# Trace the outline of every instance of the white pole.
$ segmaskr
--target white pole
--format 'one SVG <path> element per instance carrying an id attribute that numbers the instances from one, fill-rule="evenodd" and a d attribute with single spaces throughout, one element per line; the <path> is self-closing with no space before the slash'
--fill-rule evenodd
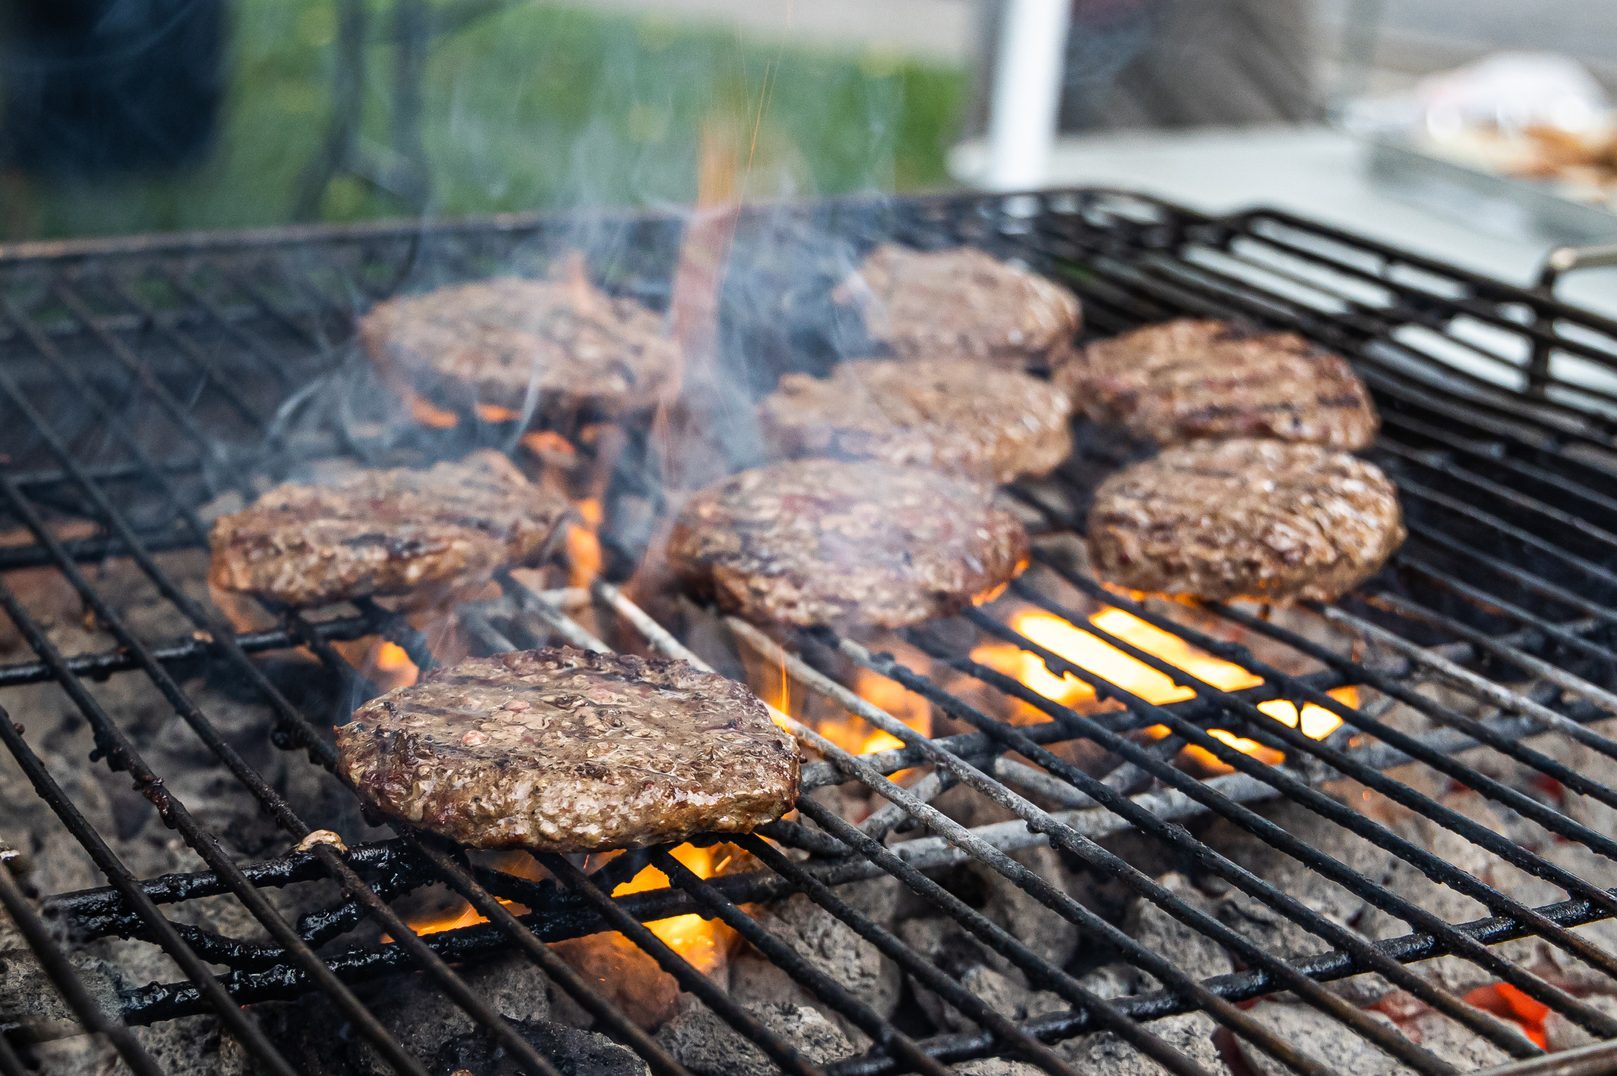
<path id="1" fill-rule="evenodd" d="M 1050 153 L 1055 138 L 1070 13 L 1070 0 L 1003 0 L 1004 15 L 993 77 L 985 187 L 995 190 L 1027 189 L 1046 183 Z"/>

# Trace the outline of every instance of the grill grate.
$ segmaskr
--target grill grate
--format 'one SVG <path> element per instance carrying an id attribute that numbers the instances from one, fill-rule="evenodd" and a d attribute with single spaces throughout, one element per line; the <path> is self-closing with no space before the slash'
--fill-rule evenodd
<path id="1" fill-rule="evenodd" d="M 391 460 L 516 444 L 510 423 L 465 419 L 449 431 L 399 422 L 348 343 L 353 311 L 396 289 L 504 269 L 538 268 L 565 247 L 584 246 L 606 285 L 664 306 L 680 232 L 675 221 L 503 219 L 425 230 L 383 226 L 13 248 L 0 261 L 0 407 L 5 410 L 0 505 L 17 537 L 0 545 L 0 601 L 28 656 L 0 666 L 0 689 L 54 683 L 94 734 L 98 763 L 129 776 L 202 869 L 142 879 L 75 799 L 81 777 L 48 762 L 15 709 L 0 736 L 16 765 L 108 885 L 34 900 L 0 869 L 0 901 L 77 1018 L 138 1072 L 160 1071 L 131 1030 L 103 1015 L 67 955 L 98 938 L 135 937 L 162 947 L 183 979 L 122 990 L 118 1002 L 129 1026 L 212 1012 L 265 1071 L 298 1069 L 249 1003 L 319 993 L 398 1072 L 428 1070 L 374 1013 L 368 981 L 410 970 L 429 979 L 531 1072 L 556 1069 L 463 974 L 488 956 L 518 952 L 659 1073 L 686 1069 L 556 952 L 555 941 L 617 930 L 785 1071 L 820 1070 L 643 924 L 687 912 L 721 921 L 871 1040 L 868 1052 L 829 1066 L 841 1075 L 940 1070 L 963 1059 L 1008 1055 L 1051 1073 L 1082 1068 L 1059 1048 L 1076 1035 L 1105 1030 L 1176 1073 L 1205 1067 L 1157 1032 L 1161 1018 L 1198 1011 L 1273 1063 L 1302 1072 L 1334 1069 L 1244 1004 L 1283 991 L 1416 1072 L 1452 1072 L 1454 1064 L 1329 983 L 1374 971 L 1472 1037 L 1525 1060 L 1540 1048 L 1419 964 L 1451 953 L 1600 1039 L 1617 1039 L 1617 1018 L 1502 943 L 1531 936 L 1617 989 L 1617 955 L 1577 928 L 1617 914 L 1617 894 L 1446 802 L 1444 787 L 1464 787 L 1556 840 L 1617 862 L 1617 840 L 1566 802 L 1617 808 L 1617 790 L 1596 771 L 1543 751 L 1546 730 L 1610 759 L 1617 749 L 1599 723 L 1617 712 L 1610 644 L 1617 606 L 1617 467 L 1613 453 L 1617 325 L 1552 300 L 1277 212 L 1213 219 L 1132 195 L 1095 191 L 774 207 L 742 214 L 721 336 L 744 384 L 793 361 L 813 366 L 859 343 L 825 301 L 826 284 L 878 237 L 931 247 L 967 241 L 1032 263 L 1075 287 L 1098 334 L 1190 312 L 1251 318 L 1296 329 L 1350 356 L 1375 392 L 1385 426 L 1373 455 L 1400 483 L 1412 535 L 1389 572 L 1343 604 L 1277 617 L 1239 607 L 1174 607 L 1105 591 L 1074 566 L 1069 535 L 1082 524 L 1081 492 L 1123 458 L 1114 444 L 1088 444 L 1059 475 L 1012 491 L 1039 532 L 1034 568 L 995 604 L 873 643 L 815 630 L 778 642 L 742 622 L 717 618 L 730 650 L 782 669 L 799 697 L 855 715 L 904 745 L 858 757 L 794 722 L 819 758 L 804 769 L 805 790 L 861 786 L 882 806 L 857 822 L 806 794 L 797 817 L 734 843 L 753 858 L 747 871 L 701 879 L 662 848 L 594 864 L 537 855 L 544 879 L 472 859 L 410 830 L 344 851 L 315 833 L 335 821 L 297 809 L 222 727 L 196 683 L 217 669 L 239 678 L 292 765 L 331 771 L 330 713 L 290 696 L 265 661 L 297 650 L 356 700 L 376 690 L 341 644 L 383 637 L 429 668 L 438 647 L 374 602 L 335 616 L 260 609 L 269 626 L 236 631 L 176 568 L 205 562 L 207 504 L 320 458 Z M 468 606 L 459 627 L 483 652 L 555 638 L 587 646 L 626 645 L 698 660 L 693 643 L 599 577 L 585 591 L 537 588 L 503 576 L 508 615 Z M 97 681 L 133 675 L 148 680 L 221 776 L 263 807 L 295 852 L 246 858 L 150 766 L 131 717 L 102 705 Z M 756 904 L 800 892 L 956 1011 L 966 1031 L 937 1033 L 893 1022 L 769 930 Z M 1059 1011 L 1027 1017 L 1001 1012 L 844 895 L 849 882 L 886 876 L 1062 1002 Z M 1149 975 L 1156 987 L 1110 998 L 939 883 L 940 871 L 965 863 L 991 871 L 1074 927 L 1095 954 Z M 1014 855 L 1041 845 L 1225 948 L 1239 969 L 1203 981 Z M 1212 824 L 1245 835 L 1406 925 L 1409 932 L 1371 941 L 1208 839 Z M 1483 907 L 1488 917 L 1454 922 L 1273 818 L 1277 805 L 1332 825 Z M 1317 940 L 1311 955 L 1290 959 L 1156 880 L 1135 848 L 1196 869 Z M 1187 690 L 1182 701 L 1155 701 L 1019 628 L 1017 610 L 1061 618 Z M 1219 688 L 1091 615 L 1112 608 L 1262 678 L 1259 685 Z M 31 596 L 42 575 L 75 594 L 112 645 L 64 654 Z M 455 891 L 488 921 L 419 936 L 394 905 L 428 883 Z M 984 656 L 996 643 L 1091 688 L 1104 707 L 1053 701 Z M 931 738 L 858 694 L 850 674 L 873 677 L 929 704 L 957 730 Z M 173 913 L 212 896 L 240 902 L 265 940 L 249 941 L 190 925 Z M 115 566 L 141 576 L 179 632 L 137 624 L 106 589 Z M 1469 856 L 1460 863 L 1343 796 L 1345 784 L 1422 820 Z M 1257 708 L 1278 699 L 1335 716 L 1342 729 L 1318 740 Z M 959 785 L 998 808 L 1002 819 L 968 828 L 932 804 Z M 0 1037 L 0 1071 L 22 1071 L 19 1050 L 74 1029 L 19 1022 Z M 1496 863 L 1542 881 L 1563 898 L 1528 901 L 1480 877 Z M 316 910 L 290 916 L 275 894 L 327 883 L 338 895 Z M 668 887 L 614 898 L 612 890 L 649 864 L 665 872 Z M 1545 799 L 1499 776 L 1506 759 L 1568 799 Z M 1219 765 L 1211 777 L 1181 763 L 1187 747 Z M 1234 745 L 1230 732 L 1281 756 L 1259 757 Z M 1371 697 L 1355 707 L 1332 692 L 1349 686 Z M 621 563 L 639 557 L 633 535 L 614 550 Z M 1424 719 L 1417 732 L 1392 722 L 1393 710 Z M 67 928 L 66 948 L 40 914 Z"/>

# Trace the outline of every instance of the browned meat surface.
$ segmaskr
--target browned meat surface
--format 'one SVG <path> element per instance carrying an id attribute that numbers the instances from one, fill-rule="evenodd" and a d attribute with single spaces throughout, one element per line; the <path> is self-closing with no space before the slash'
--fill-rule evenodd
<path id="1" fill-rule="evenodd" d="M 1266 437 L 1323 444 L 1349 450 L 1364 448 L 1373 440 L 1380 424 L 1366 388 L 1345 360 L 1294 334 L 1261 331 L 1221 321 L 1184 319 L 1147 327 L 1084 347 L 1059 369 L 1056 380 L 1068 389 L 1078 409 L 1090 419 L 1124 427 L 1138 438 L 1160 444 L 1210 437 Z"/>
<path id="2" fill-rule="evenodd" d="M 929 467 L 942 472 L 1001 482 L 1049 472 L 1071 453 L 1070 402 L 1063 390 L 1018 370 L 992 368 L 972 359 L 851 360 L 837 365 L 826 379 L 788 373 L 759 409 L 765 432 L 776 455 L 864 458 Z"/>
<path id="3" fill-rule="evenodd" d="M 1186 443 L 1111 476 L 1098 489 L 1090 512 L 1088 540 L 1094 571 L 1104 580 L 1137 590 L 1207 599 L 1334 600 L 1376 572 L 1405 537 L 1396 488 L 1374 464 L 1321 446 L 1268 440 L 1234 439 Z"/>
<path id="4" fill-rule="evenodd" d="M 696 590 L 713 596 L 721 607 L 756 623 L 898 627 L 953 612 L 1009 582 L 1027 562 L 1029 540 L 1018 518 L 995 504 L 988 487 L 921 469 L 875 462 L 810 459 L 785 462 L 739 474 L 690 498 L 677 520 L 669 544 L 670 565 Z"/>
<path id="5" fill-rule="evenodd" d="M 973 248 L 958 248 L 929 252 L 890 244 L 878 246 L 835 292 L 837 301 L 856 305 L 862 310 L 869 333 L 903 357 L 967 356 L 1021 368 L 1051 368 L 1068 350 L 1081 322 L 1080 305 L 1071 291 L 1044 277 L 1008 264 Z"/>
<path id="6" fill-rule="evenodd" d="M 612 414 L 641 409 L 677 395 L 681 369 L 681 353 L 662 316 L 630 299 L 608 296 L 576 271 L 565 279 L 500 278 L 453 286 L 381 302 L 360 319 L 359 332 L 365 347 L 384 375 L 428 397 L 462 403 L 469 400 L 522 413 L 592 409 Z"/>
<path id="7" fill-rule="evenodd" d="M 800 763 L 795 743 L 773 724 L 764 705 L 743 685 L 678 661 L 592 653 L 563 648 L 501 654 L 431 671 L 417 685 L 401 688 L 366 703 L 337 732 L 338 770 L 376 809 L 475 847 L 522 847 L 568 853 L 673 842 L 700 832 L 745 832 L 779 817 L 795 804 Z"/>
<path id="8" fill-rule="evenodd" d="M 285 484 L 271 490 L 245 510 L 219 518 L 212 531 L 211 583 L 227 590 L 252 593 L 294 605 L 310 605 L 357 597 L 411 593 L 421 588 L 475 585 L 486 581 L 498 568 L 524 564 L 539 553 L 569 508 L 565 500 L 530 483 L 507 458 L 487 450 L 424 470 L 394 469 L 360 471 L 328 485 Z"/>

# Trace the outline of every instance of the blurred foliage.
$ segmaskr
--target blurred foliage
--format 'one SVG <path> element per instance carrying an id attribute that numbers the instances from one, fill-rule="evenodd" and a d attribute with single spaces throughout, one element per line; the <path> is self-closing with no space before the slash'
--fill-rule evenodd
<path id="1" fill-rule="evenodd" d="M 720 25 L 606 13 L 520 0 L 435 0 L 430 6 L 435 29 L 423 83 L 421 132 L 432 179 L 431 209 L 445 215 L 533 208 L 690 202 L 695 193 L 699 133 L 714 132 L 735 146 L 742 168 L 736 186 L 745 197 L 936 187 L 946 183 L 945 153 L 958 128 L 969 82 L 964 71 L 879 53 L 841 54 L 740 37 Z M 5 226 L 12 235 L 46 236 L 262 225 L 291 220 L 299 182 L 320 152 L 331 115 L 337 27 L 333 0 L 234 0 L 229 51 L 229 89 L 216 144 L 204 164 L 183 174 L 66 181 L 7 176 Z M 398 161 L 388 138 L 393 90 L 390 3 L 372 0 L 362 143 L 382 176 Z M 318 215 L 334 221 L 401 214 L 408 206 L 370 181 L 345 175 L 327 187 Z"/>

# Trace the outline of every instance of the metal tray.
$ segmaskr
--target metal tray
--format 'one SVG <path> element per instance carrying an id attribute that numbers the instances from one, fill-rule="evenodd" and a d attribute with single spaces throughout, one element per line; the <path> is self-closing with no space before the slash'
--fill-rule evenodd
<path id="1" fill-rule="evenodd" d="M 1411 200 L 1443 213 L 1473 221 L 1486 220 L 1495 229 L 1576 241 L 1602 240 L 1617 237 L 1617 212 L 1564 197 L 1542 183 L 1502 175 L 1431 155 L 1398 138 L 1382 135 L 1369 138 L 1368 165 L 1372 180 Z"/>

